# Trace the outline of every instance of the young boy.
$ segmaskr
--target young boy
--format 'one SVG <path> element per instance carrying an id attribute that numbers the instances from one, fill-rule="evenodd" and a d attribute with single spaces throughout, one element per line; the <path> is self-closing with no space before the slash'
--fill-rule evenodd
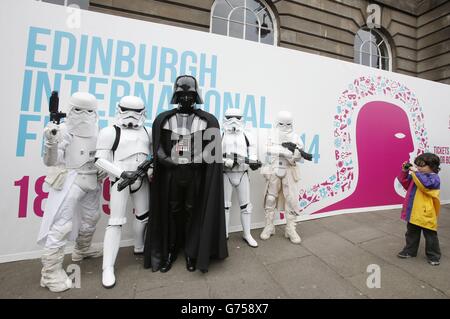
<path id="1" fill-rule="evenodd" d="M 414 161 L 415 167 L 406 162 L 403 165 L 402 171 L 398 177 L 398 180 L 407 191 L 401 214 L 401 219 L 407 221 L 406 244 L 402 251 L 396 255 L 400 258 L 405 258 L 416 257 L 419 245 L 422 230 L 427 244 L 425 248 L 428 263 L 434 266 L 439 265 L 441 255 L 437 233 L 437 223 L 440 207 L 439 192 L 440 194 L 440 179 L 438 175 L 440 162 L 439 157 L 431 153 L 425 153 L 418 156 Z"/>

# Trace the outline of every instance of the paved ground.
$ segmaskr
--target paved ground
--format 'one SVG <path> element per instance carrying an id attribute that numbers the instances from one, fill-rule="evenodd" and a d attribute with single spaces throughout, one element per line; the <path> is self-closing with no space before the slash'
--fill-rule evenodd
<path id="1" fill-rule="evenodd" d="M 152 272 L 142 268 L 142 259 L 134 256 L 131 248 L 122 248 L 119 253 L 116 273 L 118 280 L 116 287 L 108 290 L 101 287 L 101 258 L 81 262 L 81 288 L 58 294 L 51 293 L 39 286 L 40 270 L 40 260 L 33 260 L 0 264 L 0 298 L 220 298 L 450 298 L 450 205 L 444 205 L 441 214 L 439 236 L 443 256 L 439 267 L 428 266 L 425 258 L 423 240 L 417 258 L 403 260 L 396 257 L 396 253 L 403 247 L 404 241 L 405 224 L 399 220 L 399 209 L 337 216 L 299 223 L 298 227 L 303 239 L 301 245 L 290 244 L 283 236 L 283 226 L 278 226 L 276 235 L 255 249 L 247 246 L 240 238 L 241 233 L 233 233 L 228 243 L 230 257 L 224 261 L 213 263 L 208 274 L 190 273 L 185 270 L 184 258 L 179 258 L 171 271 L 165 274 Z M 368 275 L 367 266 L 371 264 L 378 264 L 381 270 L 381 288 L 368 289 L 366 282 Z M 65 265 L 71 264 L 70 255 L 66 255 Z M 254 230 L 255 239 L 262 230 Z"/>

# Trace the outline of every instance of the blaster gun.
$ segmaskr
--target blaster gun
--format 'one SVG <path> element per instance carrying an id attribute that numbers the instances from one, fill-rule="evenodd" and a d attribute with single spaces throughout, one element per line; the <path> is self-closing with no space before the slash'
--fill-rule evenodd
<path id="1" fill-rule="evenodd" d="M 233 168 L 236 166 L 240 165 L 242 163 L 248 164 L 252 170 L 255 170 L 261 167 L 262 165 L 262 163 L 258 160 L 252 160 L 247 157 L 243 157 L 235 153 L 227 153 L 229 154 L 224 154 L 224 158 L 233 159 Z"/>
<path id="2" fill-rule="evenodd" d="M 283 141 L 282 146 L 286 148 L 293 153 L 294 153 L 296 149 L 300 152 L 302 158 L 306 159 L 304 160 L 312 161 L 313 157 L 312 154 L 307 153 L 300 149 L 295 143 L 291 142 L 284 142 Z"/>
<path id="3" fill-rule="evenodd" d="M 59 125 L 62 118 L 66 117 L 66 113 L 60 112 L 59 109 L 59 102 L 58 91 L 52 91 L 51 96 L 49 100 L 49 105 L 50 121 L 58 125 Z M 58 132 L 54 129 L 50 132 L 54 135 Z"/>
<path id="4" fill-rule="evenodd" d="M 145 161 L 140 164 L 134 174 L 132 178 L 123 179 L 118 185 L 117 189 L 119 192 L 130 185 L 131 185 L 139 178 L 143 178 L 147 175 L 147 171 L 152 167 L 153 162 L 153 158 L 150 159 Z"/>

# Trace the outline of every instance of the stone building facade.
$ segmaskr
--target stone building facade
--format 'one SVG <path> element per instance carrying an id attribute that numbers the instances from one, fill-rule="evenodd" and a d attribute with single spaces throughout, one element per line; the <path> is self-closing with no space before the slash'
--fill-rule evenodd
<path id="1" fill-rule="evenodd" d="M 379 0 L 375 1 L 359 0 L 266 0 L 261 2 L 268 6 L 274 17 L 277 36 L 275 45 L 321 55 L 342 60 L 353 62 L 355 57 L 355 36 L 360 29 L 365 27 L 371 12 L 366 10 L 369 4 L 376 4 L 381 8 L 381 18 L 379 31 L 389 44 L 392 71 L 444 83 L 450 84 L 450 0 Z M 117 15 L 203 31 L 210 32 L 211 14 L 215 0 L 90 0 L 89 9 L 93 11 Z"/>

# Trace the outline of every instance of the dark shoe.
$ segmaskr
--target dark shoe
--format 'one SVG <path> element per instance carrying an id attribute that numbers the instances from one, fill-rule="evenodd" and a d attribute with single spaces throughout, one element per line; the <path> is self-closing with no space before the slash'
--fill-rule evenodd
<path id="1" fill-rule="evenodd" d="M 397 256 L 398 257 L 404 259 L 408 258 L 417 257 L 409 254 L 409 253 L 402 251 L 398 253 Z"/>
<path id="2" fill-rule="evenodd" d="M 186 269 L 191 272 L 194 272 L 196 269 L 195 263 L 196 263 L 195 259 L 188 257 L 186 257 Z"/>
<path id="3" fill-rule="evenodd" d="M 203 273 L 207 273 L 209 271 L 206 269 L 201 269 L 199 270 Z"/>
<path id="4" fill-rule="evenodd" d="M 440 265 L 440 261 L 438 260 L 427 260 L 430 265 L 435 266 L 436 266 Z"/>
<path id="5" fill-rule="evenodd" d="M 167 260 L 163 262 L 162 266 L 161 264 L 160 272 L 164 273 L 168 272 L 171 268 L 174 261 L 176 260 L 177 256 L 176 254 L 170 253 L 169 254 Z"/>

